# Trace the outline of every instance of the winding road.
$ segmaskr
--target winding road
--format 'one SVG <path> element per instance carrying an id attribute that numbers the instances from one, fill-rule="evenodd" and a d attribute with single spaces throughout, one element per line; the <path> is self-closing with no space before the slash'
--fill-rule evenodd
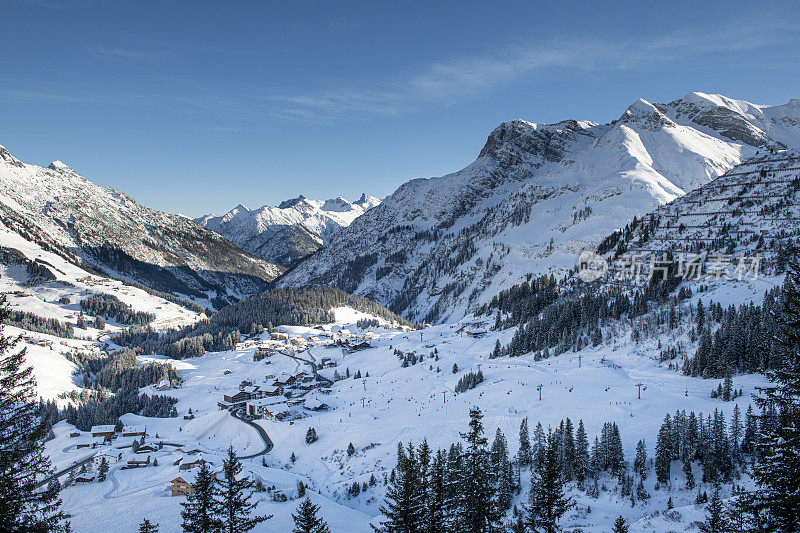
<path id="1" fill-rule="evenodd" d="M 251 421 L 239 416 L 238 410 L 231 411 L 231 415 L 235 418 L 247 424 L 255 429 L 264 443 L 264 449 L 254 454 L 237 456 L 240 459 L 249 459 L 264 455 L 264 454 L 268 453 L 273 449 L 274 445 L 270 438 L 264 429 L 260 426 Z"/>

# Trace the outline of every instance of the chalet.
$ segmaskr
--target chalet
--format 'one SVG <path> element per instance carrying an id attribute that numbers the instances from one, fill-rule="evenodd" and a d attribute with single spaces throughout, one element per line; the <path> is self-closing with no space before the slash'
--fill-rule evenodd
<path id="1" fill-rule="evenodd" d="M 306 378 L 311 377 L 306 373 L 302 371 L 298 373 L 287 378 L 286 383 L 289 384 L 293 384 L 297 382 L 300 382 L 305 381 Z"/>
<path id="2" fill-rule="evenodd" d="M 304 407 L 309 410 L 314 411 L 325 411 L 328 409 L 328 405 L 322 402 L 315 398 L 309 398 L 304 401 Z"/>
<path id="3" fill-rule="evenodd" d="M 95 480 L 95 476 L 88 473 L 82 473 L 77 475 L 74 479 L 75 483 L 89 483 Z"/>
<path id="4" fill-rule="evenodd" d="M 106 437 L 102 436 L 90 438 L 81 441 L 76 444 L 76 449 L 87 448 L 95 448 L 102 445 L 106 443 Z"/>
<path id="5" fill-rule="evenodd" d="M 234 405 L 241 404 L 250 399 L 250 394 L 245 391 L 240 391 L 233 395 L 227 395 L 227 394 L 223 396 L 224 402 Z"/>
<path id="6" fill-rule="evenodd" d="M 286 411 L 286 401 L 272 398 L 263 398 L 248 401 L 246 404 L 246 409 L 247 415 L 253 418 L 273 419 L 277 419 L 277 414 Z"/>
<path id="7" fill-rule="evenodd" d="M 115 454 L 108 450 L 99 452 L 92 458 L 92 463 L 95 470 L 98 470 L 104 458 L 108 465 L 115 463 L 121 460 L 122 456 L 121 452 Z"/>
<path id="8" fill-rule="evenodd" d="M 246 388 L 244 387 L 249 387 L 253 385 L 253 382 L 249 380 L 242 380 L 239 386 L 239 390 L 243 390 Z"/>
<path id="9" fill-rule="evenodd" d="M 142 445 L 136 449 L 135 453 L 139 454 L 144 453 L 152 453 L 157 451 L 159 450 L 155 447 L 150 445 Z"/>
<path id="10" fill-rule="evenodd" d="M 123 426 L 123 429 L 121 433 L 121 437 L 130 437 L 143 436 L 147 435 L 147 431 L 145 426 L 137 426 L 129 425 L 127 426 Z"/>
<path id="11" fill-rule="evenodd" d="M 76 432 L 71 432 L 69 435 L 70 438 L 73 438 L 80 437 L 81 433 L 78 431 L 74 431 Z"/>
<path id="12" fill-rule="evenodd" d="M 194 461 L 182 462 L 179 466 L 179 471 L 191 470 L 196 467 L 204 463 L 208 463 L 209 462 L 201 458 L 200 458 Z"/>
<path id="13" fill-rule="evenodd" d="M 129 448 L 132 447 L 134 442 L 139 442 L 141 437 L 130 436 L 132 437 L 120 437 L 115 440 L 112 447 L 119 449 Z"/>
<path id="14" fill-rule="evenodd" d="M 288 340 L 288 334 L 281 332 L 276 332 L 271 332 L 270 335 L 273 340 Z"/>
<path id="15" fill-rule="evenodd" d="M 90 430 L 92 437 L 102 437 L 108 439 L 112 439 L 115 433 L 115 425 L 98 425 L 96 426 L 92 426 Z"/>
<path id="16" fill-rule="evenodd" d="M 485 330 L 481 330 L 472 328 L 468 328 L 465 332 L 467 336 L 467 337 L 476 338 L 480 338 L 484 337 L 487 333 Z"/>
<path id="17" fill-rule="evenodd" d="M 173 497 L 178 496 L 188 496 L 194 494 L 194 489 L 193 485 L 182 478 L 178 477 L 170 481 L 172 485 L 171 489 Z"/>
<path id="18" fill-rule="evenodd" d="M 274 397 L 279 396 L 283 393 L 283 388 L 279 386 L 269 385 L 261 388 L 260 391 L 262 393 L 262 397 Z"/>
<path id="19" fill-rule="evenodd" d="M 219 401 L 218 403 L 217 401 L 218 408 L 221 410 L 229 410 L 233 407 L 235 407 L 231 403 L 223 401 Z"/>
<path id="20" fill-rule="evenodd" d="M 351 353 L 372 348 L 372 345 L 366 341 L 362 341 L 362 342 L 350 344 L 348 346 L 345 350 L 347 353 Z"/>
<path id="21" fill-rule="evenodd" d="M 257 362 L 270 357 L 275 354 L 275 350 L 265 347 L 259 347 L 254 354 L 253 358 L 255 362 Z"/>
<path id="22" fill-rule="evenodd" d="M 249 395 L 248 399 L 255 399 L 263 397 L 263 393 L 261 390 L 260 386 L 255 385 L 251 385 L 245 387 L 241 390 Z"/>
<path id="23" fill-rule="evenodd" d="M 156 390 L 161 391 L 169 390 L 171 388 L 171 384 L 169 380 L 167 379 L 163 379 L 155 386 Z"/>
<path id="24" fill-rule="evenodd" d="M 127 468 L 137 468 L 149 466 L 151 462 L 149 454 L 145 460 L 127 460 Z"/>

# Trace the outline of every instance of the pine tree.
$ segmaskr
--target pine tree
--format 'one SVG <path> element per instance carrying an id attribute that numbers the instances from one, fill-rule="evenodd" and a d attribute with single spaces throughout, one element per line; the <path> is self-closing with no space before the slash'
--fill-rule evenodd
<path id="1" fill-rule="evenodd" d="M 158 533 L 159 529 L 159 525 L 151 523 L 148 519 L 144 519 L 139 526 L 139 533 Z"/>
<path id="2" fill-rule="evenodd" d="M 483 435 L 482 411 L 475 405 L 469 412 L 470 419 L 468 432 L 460 434 L 466 443 L 463 455 L 463 472 L 462 483 L 459 496 L 457 521 L 462 532 L 469 533 L 479 533 L 493 531 L 497 526 L 500 518 L 497 503 L 492 485 L 492 479 L 489 455 L 486 448 L 487 440 Z"/>
<path id="3" fill-rule="evenodd" d="M 521 423 L 519 433 L 519 450 L 517 455 L 517 459 L 520 466 L 525 467 L 530 465 L 532 460 L 531 445 L 529 434 L 527 417 L 524 417 Z"/>
<path id="4" fill-rule="evenodd" d="M 589 449 L 588 438 L 581 418 L 576 432 L 575 443 L 575 474 L 581 488 L 588 473 L 590 465 Z"/>
<path id="5" fill-rule="evenodd" d="M 291 514 L 295 525 L 292 533 L 330 533 L 330 530 L 326 522 L 317 516 L 320 507 L 312 503 L 307 496 L 297 508 L 296 514 Z"/>
<path id="6" fill-rule="evenodd" d="M 32 367 L 25 367 L 25 350 L 14 350 L 18 340 L 6 337 L 0 325 L 0 412 L 0 523 L 4 532 L 40 532 L 63 531 L 63 514 L 60 510 L 60 501 L 58 497 L 58 486 L 54 484 L 41 491 L 36 489 L 36 481 L 52 474 L 50 463 L 44 453 L 44 443 L 49 431 L 47 420 L 40 415 L 36 399 L 36 388 Z M 0 299 L 0 323 L 5 323 L 11 315 L 4 295 Z"/>
<path id="7" fill-rule="evenodd" d="M 655 466 L 656 478 L 660 484 L 668 484 L 670 477 L 670 471 L 672 458 L 671 425 L 670 415 L 667 414 L 658 434 L 655 455 Z"/>
<path id="8" fill-rule="evenodd" d="M 397 460 L 397 466 L 393 471 L 394 477 L 390 479 L 390 484 L 387 490 L 384 503 L 380 508 L 381 513 L 387 518 L 381 524 L 381 531 L 388 533 L 416 533 L 422 531 L 421 518 L 419 511 L 418 472 L 413 446 L 409 443 L 407 455 L 402 443 L 398 443 Z"/>
<path id="9" fill-rule="evenodd" d="M 103 483 L 106 479 L 107 473 L 109 469 L 108 463 L 105 457 L 101 458 L 101 463 L 98 470 L 98 481 Z"/>
<path id="10" fill-rule="evenodd" d="M 628 533 L 629 529 L 625 519 L 621 514 L 614 522 L 612 533 Z"/>
<path id="11" fill-rule="evenodd" d="M 634 472 L 642 479 L 646 479 L 647 475 L 647 452 L 645 440 L 638 440 L 634 462 Z"/>
<path id="12" fill-rule="evenodd" d="M 780 312 L 776 318 L 778 325 L 779 364 L 776 369 L 767 373 L 770 386 L 759 389 L 760 395 L 756 401 L 761 409 L 762 434 L 757 444 L 758 460 L 753 470 L 753 476 L 759 485 L 752 499 L 753 512 L 765 511 L 768 517 L 770 528 L 776 531 L 800 531 L 800 428 L 800 266 L 797 259 L 797 250 L 793 250 L 795 255 L 789 266 L 782 289 Z"/>
<path id="13" fill-rule="evenodd" d="M 724 508 L 720 497 L 719 490 L 716 488 L 709 503 L 706 507 L 707 513 L 705 521 L 699 524 L 700 531 L 704 533 L 722 533 L 728 530 L 724 519 Z"/>
<path id="14" fill-rule="evenodd" d="M 446 533 L 447 527 L 445 514 L 446 500 L 446 476 L 447 458 L 444 450 L 439 450 L 435 455 L 431 466 L 429 480 L 428 484 L 429 488 L 428 496 L 425 502 L 425 522 L 423 526 L 424 533 Z"/>
<path id="15" fill-rule="evenodd" d="M 562 483 L 554 433 L 549 432 L 546 444 L 542 454 L 542 462 L 536 468 L 532 477 L 527 520 L 528 526 L 536 531 L 541 531 L 545 533 L 554 533 L 558 531 L 558 523 L 562 515 L 574 505 L 570 498 L 565 497 Z"/>
<path id="16" fill-rule="evenodd" d="M 347 448 L 347 454 L 349 458 L 355 454 L 355 448 L 352 442 L 350 442 Z"/>
<path id="17" fill-rule="evenodd" d="M 272 518 L 264 515 L 252 516 L 253 509 L 257 506 L 257 502 L 249 502 L 253 494 L 254 481 L 248 476 L 238 477 L 244 468 L 230 446 L 228 452 L 228 456 L 223 461 L 222 479 L 217 480 L 218 488 L 215 495 L 215 504 L 222 522 L 222 532 L 227 533 L 242 533 L 250 530 L 260 523 Z"/>
<path id="18" fill-rule="evenodd" d="M 193 493 L 188 495 L 185 502 L 180 503 L 183 507 L 181 514 L 183 520 L 182 527 L 185 533 L 216 533 L 220 531 L 222 525 L 219 516 L 219 510 L 215 497 L 217 496 L 216 479 L 205 460 L 200 465 L 193 484 Z"/>

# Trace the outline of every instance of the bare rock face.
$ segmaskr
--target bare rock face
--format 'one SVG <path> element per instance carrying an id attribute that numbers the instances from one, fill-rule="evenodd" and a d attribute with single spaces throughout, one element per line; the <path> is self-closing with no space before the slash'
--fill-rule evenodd
<path id="1" fill-rule="evenodd" d="M 765 148 L 800 147 L 800 103 L 794 100 L 781 106 L 761 106 L 716 95 L 693 93 L 665 105 L 639 100 L 626 109 L 618 120 L 608 124 L 571 120 L 545 125 L 518 120 L 503 123 L 490 134 L 474 163 L 457 172 L 440 177 L 408 181 L 377 206 L 334 235 L 325 246 L 275 282 L 280 286 L 328 285 L 371 298 L 414 322 L 457 320 L 501 291 L 526 279 L 529 274 L 562 274 L 575 265 L 581 250 L 594 249 L 601 239 L 631 220 L 708 182 Z"/>

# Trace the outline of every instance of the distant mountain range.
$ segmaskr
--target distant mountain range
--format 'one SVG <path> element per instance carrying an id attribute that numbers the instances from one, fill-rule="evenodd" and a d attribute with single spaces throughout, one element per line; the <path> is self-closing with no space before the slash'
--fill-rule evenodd
<path id="1" fill-rule="evenodd" d="M 282 287 L 328 285 L 371 298 L 412 321 L 444 321 L 458 319 L 499 292 L 535 273 L 562 273 L 574 266 L 581 250 L 595 249 L 600 240 L 639 216 L 710 181 L 746 159 L 775 150 L 800 147 L 800 99 L 777 106 L 758 105 L 717 95 L 694 93 L 663 105 L 637 100 L 610 124 L 568 120 L 550 125 L 517 120 L 501 124 L 489 136 L 477 159 L 463 170 L 442 177 L 410 181 L 331 238 L 322 249 L 275 282 Z"/>
<path id="2" fill-rule="evenodd" d="M 341 229 L 348 226 L 359 216 L 381 202 L 378 198 L 363 194 L 359 200 L 351 202 L 339 197 L 324 201 L 312 200 L 302 196 L 282 202 L 278 207 L 264 206 L 253 211 L 240 204 L 222 216 L 208 215 L 194 219 L 197 223 L 222 235 L 247 252 L 286 267 L 321 248 Z"/>
<path id="3" fill-rule="evenodd" d="M 22 163 L 0 145 L 0 227 L 12 231 L 79 266 L 103 272 L 121 279 L 138 282 L 157 290 L 191 298 L 200 303 L 218 308 L 262 290 L 283 271 L 282 267 L 245 252 L 227 240 L 182 216 L 164 213 L 142 206 L 121 191 L 96 185 L 58 160 L 45 167 Z"/>

